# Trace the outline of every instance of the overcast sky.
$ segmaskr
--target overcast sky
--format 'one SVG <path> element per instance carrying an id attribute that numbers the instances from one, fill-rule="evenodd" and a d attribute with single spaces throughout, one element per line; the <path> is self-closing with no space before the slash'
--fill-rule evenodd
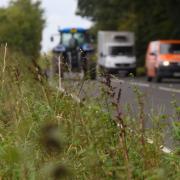
<path id="1" fill-rule="evenodd" d="M 49 50 L 53 47 L 56 42 L 57 44 L 57 38 L 55 43 L 50 42 L 50 37 L 52 34 L 56 34 L 57 32 L 58 27 L 81 27 L 88 28 L 91 26 L 91 22 L 90 22 L 87 20 L 77 16 L 75 14 L 77 2 L 77 0 L 41 0 L 42 2 L 42 6 L 44 9 L 45 10 L 46 26 L 43 33 L 43 42 L 42 40 L 43 51 L 45 51 Z M 9 0 L 0 0 L 0 6 L 5 6 L 7 5 Z"/>

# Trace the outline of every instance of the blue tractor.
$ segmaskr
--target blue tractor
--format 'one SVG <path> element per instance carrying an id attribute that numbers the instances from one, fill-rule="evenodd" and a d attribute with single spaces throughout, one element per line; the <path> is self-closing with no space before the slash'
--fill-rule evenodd
<path id="1" fill-rule="evenodd" d="M 83 72 L 85 77 L 89 77 L 91 79 L 95 79 L 96 77 L 96 65 L 94 60 L 93 59 L 95 50 L 93 46 L 93 39 L 88 30 L 87 29 L 79 28 L 65 28 L 63 29 L 59 29 L 60 36 L 60 40 L 59 44 L 55 47 L 53 49 L 53 66 L 54 72 L 58 72 L 58 57 L 60 57 L 61 61 L 61 75 L 63 78 L 63 73 L 67 71 L 74 72 Z"/>

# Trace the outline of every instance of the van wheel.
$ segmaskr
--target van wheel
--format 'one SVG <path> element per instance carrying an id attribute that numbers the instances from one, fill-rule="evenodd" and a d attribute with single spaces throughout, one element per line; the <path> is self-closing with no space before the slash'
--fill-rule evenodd
<path id="1" fill-rule="evenodd" d="M 149 82 L 151 82 L 153 78 L 149 76 L 147 78 L 148 83 Z"/>
<path id="2" fill-rule="evenodd" d="M 159 83 L 162 82 L 162 78 L 159 73 L 157 69 L 156 71 L 155 82 Z"/>
<path id="3" fill-rule="evenodd" d="M 155 82 L 160 83 L 162 82 L 162 77 L 158 76 L 155 77 Z"/>

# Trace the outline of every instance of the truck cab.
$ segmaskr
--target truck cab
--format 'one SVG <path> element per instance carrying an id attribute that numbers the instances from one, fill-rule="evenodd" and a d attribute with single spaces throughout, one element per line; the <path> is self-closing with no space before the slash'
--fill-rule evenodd
<path id="1" fill-rule="evenodd" d="M 136 58 L 134 54 L 134 37 L 133 33 L 129 32 L 122 32 L 104 31 L 100 31 L 98 34 L 98 65 L 110 73 L 117 73 L 121 71 L 126 71 L 124 72 L 131 73 L 136 74 Z"/>

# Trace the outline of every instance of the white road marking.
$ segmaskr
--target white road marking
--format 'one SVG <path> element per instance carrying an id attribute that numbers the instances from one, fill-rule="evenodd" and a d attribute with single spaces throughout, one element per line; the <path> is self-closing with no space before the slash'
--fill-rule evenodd
<path id="1" fill-rule="evenodd" d="M 143 87 L 150 87 L 150 85 L 146 83 L 136 82 L 131 82 L 127 81 L 127 83 L 133 85 Z M 126 81 L 125 80 L 117 79 L 112 79 L 112 82 L 117 83 L 125 83 Z"/>
<path id="2" fill-rule="evenodd" d="M 146 83 L 136 82 L 130 82 L 131 86 L 132 85 L 143 87 L 150 87 L 150 85 Z"/>
<path id="3" fill-rule="evenodd" d="M 151 84 L 140 82 L 127 81 L 120 79 L 112 79 L 112 82 L 117 83 L 122 83 L 122 84 L 126 82 L 127 83 L 131 85 L 142 87 L 150 88 L 149 87 L 151 86 L 153 88 L 155 88 L 157 87 L 156 86 L 151 85 L 153 86 L 149 85 Z M 170 88 L 161 86 L 156 88 L 158 88 L 160 90 L 169 92 L 174 93 L 180 93 L 180 89 L 171 88 L 173 87 L 171 83 L 170 86 Z"/>
<path id="4" fill-rule="evenodd" d="M 178 89 L 171 88 L 163 87 L 160 86 L 158 89 L 161 90 L 174 93 L 180 93 L 180 90 Z"/>
<path id="5" fill-rule="evenodd" d="M 115 83 L 125 83 L 125 81 L 120 79 L 112 79 L 111 81 Z"/>

